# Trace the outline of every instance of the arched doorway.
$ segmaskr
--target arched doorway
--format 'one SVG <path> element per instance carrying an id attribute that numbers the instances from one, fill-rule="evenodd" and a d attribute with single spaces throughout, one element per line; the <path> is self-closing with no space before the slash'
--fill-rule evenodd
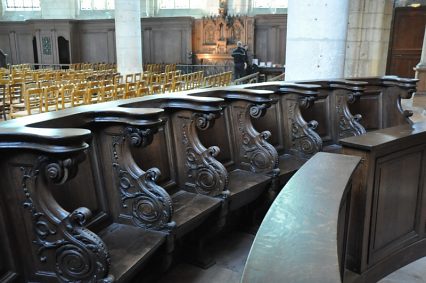
<path id="1" fill-rule="evenodd" d="M 34 59 L 34 63 L 37 64 L 39 63 L 38 57 L 37 42 L 35 35 L 32 40 L 33 53 Z M 35 67 L 37 70 L 39 66 L 37 65 L 35 65 Z"/>
<path id="2" fill-rule="evenodd" d="M 69 41 L 64 38 L 65 37 L 60 36 L 59 38 L 58 36 L 58 44 L 59 62 L 61 64 L 70 64 L 70 58 Z"/>

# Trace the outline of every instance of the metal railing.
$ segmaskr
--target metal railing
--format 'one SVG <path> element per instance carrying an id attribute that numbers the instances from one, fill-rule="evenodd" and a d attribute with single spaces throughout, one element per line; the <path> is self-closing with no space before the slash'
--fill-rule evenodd
<path id="1" fill-rule="evenodd" d="M 208 76 L 226 72 L 231 71 L 233 71 L 233 66 L 231 65 L 199 65 L 181 64 L 177 64 L 176 67 L 177 70 L 181 70 L 181 72 L 185 74 L 190 73 L 198 72 L 199 71 L 203 71 L 204 75 L 204 76 Z"/>
<path id="2" fill-rule="evenodd" d="M 233 81 L 233 84 L 236 85 L 242 84 L 255 83 L 259 82 L 259 72 L 258 72 L 251 74 L 240 78 Z"/>

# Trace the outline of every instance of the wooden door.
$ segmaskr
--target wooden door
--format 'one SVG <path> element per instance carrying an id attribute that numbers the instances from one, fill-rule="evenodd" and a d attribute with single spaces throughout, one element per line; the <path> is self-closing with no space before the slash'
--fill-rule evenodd
<path id="1" fill-rule="evenodd" d="M 415 73 L 413 69 L 420 61 L 422 47 L 426 21 L 426 7 L 413 8 L 411 7 L 400 7 L 395 9 L 393 23 L 391 33 L 391 39 L 389 47 L 387 70 L 387 74 L 392 75 L 397 75 L 403 77 L 414 77 Z"/>

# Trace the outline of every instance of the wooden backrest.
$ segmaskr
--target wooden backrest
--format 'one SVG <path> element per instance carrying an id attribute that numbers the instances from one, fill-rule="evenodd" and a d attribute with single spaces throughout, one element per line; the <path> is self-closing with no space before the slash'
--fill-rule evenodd
<path id="1" fill-rule="evenodd" d="M 46 112 L 53 111 L 57 111 L 59 108 L 59 87 L 55 86 L 51 86 L 44 89 L 44 111 Z"/>
<path id="2" fill-rule="evenodd" d="M 43 89 L 37 88 L 33 89 L 28 89 L 25 95 L 25 108 L 28 114 L 29 115 L 40 113 L 43 111 L 44 103 L 44 96 Z"/>
<path id="3" fill-rule="evenodd" d="M 401 106 L 401 99 L 411 98 L 412 94 L 416 91 L 416 87 L 417 79 L 401 78 L 394 76 L 386 76 L 382 77 L 366 77 L 356 78 L 356 80 L 367 82 L 364 94 L 356 102 L 349 105 L 350 112 L 362 114 L 363 119 L 359 122 L 369 131 L 400 125 L 409 124 L 412 122 L 409 118 L 412 114 L 412 112 L 403 110 Z M 350 80 L 354 80 L 354 78 L 350 78 Z"/>
<path id="4" fill-rule="evenodd" d="M 83 89 L 74 89 L 71 96 L 71 106 L 73 107 L 87 104 L 88 99 L 87 98 L 87 91 Z"/>
<path id="5" fill-rule="evenodd" d="M 223 116 L 218 118 L 215 123 L 211 128 L 199 133 L 202 143 L 207 146 L 218 145 L 221 151 L 217 158 L 230 170 L 237 168 L 259 173 L 272 172 L 278 165 L 278 155 L 276 151 L 267 141 L 272 133 L 268 131 L 257 132 L 251 121 L 262 117 L 266 113 L 268 108 L 278 100 L 271 98 L 274 94 L 272 91 L 223 88 L 214 88 L 194 92 L 196 95 L 217 97 L 225 99 L 226 105 Z"/>

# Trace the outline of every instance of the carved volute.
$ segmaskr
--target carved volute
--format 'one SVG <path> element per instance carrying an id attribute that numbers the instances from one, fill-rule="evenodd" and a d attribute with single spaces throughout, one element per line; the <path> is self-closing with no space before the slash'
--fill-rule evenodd
<path id="1" fill-rule="evenodd" d="M 354 82 L 341 80 L 339 81 L 328 82 L 332 92 L 332 108 L 334 112 L 332 113 L 332 119 L 335 124 L 332 128 L 337 132 L 334 133 L 335 141 L 345 137 L 361 135 L 366 133 L 365 128 L 360 123 L 362 116 L 358 114 L 353 115 L 348 108 L 348 104 L 352 104 L 358 101 L 362 95 L 364 91 L 365 82 Z"/>
<path id="2" fill-rule="evenodd" d="M 19 152 L 15 152 L 9 163 L 21 180 L 8 180 L 9 184 L 16 184 L 16 203 L 21 205 L 18 211 L 24 221 L 16 225 L 15 229 L 22 232 L 20 225 L 26 225 L 25 234 L 15 233 L 23 259 L 33 256 L 34 262 L 24 261 L 22 268 L 26 275 L 25 281 L 32 281 L 45 282 L 48 277 L 54 277 L 60 282 L 113 282 L 113 277 L 108 275 L 110 262 L 108 251 L 102 240 L 95 234 L 83 227 L 91 215 L 91 211 L 85 207 L 78 208 L 70 213 L 61 207 L 52 195 L 51 189 L 58 190 L 78 173 L 78 166 L 85 158 L 85 150 L 88 146 L 87 142 L 90 132 L 86 130 L 68 129 L 64 130 L 36 129 L 22 128 L 12 130 L 13 134 L 9 135 L 3 129 L 0 134 L 3 140 L 9 140 L 2 143 L 1 147 L 7 147 L 7 141 L 13 147 L 20 147 Z"/>
<path id="3" fill-rule="evenodd" d="M 218 146 L 212 146 L 206 149 L 198 137 L 197 130 L 203 131 L 213 126 L 215 120 L 220 114 L 220 112 L 207 113 L 188 111 L 179 111 L 173 114 L 173 124 L 175 135 L 179 163 L 186 165 L 180 169 L 179 175 L 188 190 L 202 194 L 212 196 L 220 196 L 225 197 L 230 193 L 227 191 L 228 177 L 228 173 L 226 169 L 215 157 L 219 154 L 220 150 Z"/>
<path id="4" fill-rule="evenodd" d="M 278 169 L 278 154 L 276 150 L 267 140 L 271 135 L 270 131 L 257 132 L 252 123 L 251 119 L 257 119 L 263 116 L 274 101 L 265 98 L 265 101 L 257 103 L 241 100 L 231 100 L 229 108 L 227 111 L 230 111 L 232 116 L 233 130 L 235 133 L 236 142 L 232 144 L 238 147 L 233 150 L 237 153 L 237 163 L 244 169 L 257 173 L 268 173 Z"/>
<path id="5" fill-rule="evenodd" d="M 138 167 L 135 162 L 131 153 L 131 147 L 139 147 L 149 145 L 152 141 L 153 136 L 157 130 L 152 128 L 147 129 L 128 126 L 122 126 L 120 134 L 111 136 L 112 150 L 112 164 L 115 174 L 116 186 L 120 194 L 121 204 L 121 213 L 130 217 L 135 225 L 148 229 L 163 230 L 172 230 L 175 224 L 171 220 L 173 209 L 170 195 L 161 187 L 156 184 L 156 181 L 161 174 L 158 168 L 152 168 L 145 171 Z"/>
<path id="6" fill-rule="evenodd" d="M 280 102 L 283 108 L 288 110 L 284 115 L 286 121 L 285 126 L 286 127 L 285 132 L 287 133 L 286 146 L 289 151 L 302 156 L 310 156 L 322 150 L 322 141 L 319 135 L 314 131 L 319 124 L 315 120 L 308 122 L 305 121 L 301 114 L 300 108 L 310 108 L 317 98 L 318 92 L 318 86 L 312 85 L 302 85 L 298 86 L 292 85 L 284 86 L 279 90 L 280 98 Z"/>
<path id="7" fill-rule="evenodd" d="M 119 114 L 109 111 L 101 111 L 97 112 L 98 117 L 104 117 L 103 119 L 98 118 L 96 123 L 107 123 L 104 131 L 99 137 L 102 143 L 102 149 L 109 152 L 110 160 L 103 161 L 109 163 L 114 173 L 113 178 L 113 185 L 108 184 L 107 187 L 113 189 L 109 193 L 111 200 L 117 210 L 114 217 L 126 223 L 130 222 L 134 225 L 144 228 L 149 229 L 169 231 L 175 227 L 175 223 L 171 221 L 173 210 L 172 201 L 170 196 L 166 190 L 156 184 L 156 182 L 161 173 L 159 169 L 155 168 L 151 168 L 145 171 L 140 168 L 136 163 L 132 154 L 131 149 L 145 147 L 151 143 L 154 135 L 163 123 L 159 117 L 164 110 L 158 109 L 130 109 L 122 108 L 121 110 L 125 112 L 127 116 L 117 123 Z"/>
<path id="8" fill-rule="evenodd" d="M 385 123 L 384 127 L 389 127 L 408 123 L 412 123 L 409 118 L 414 114 L 411 110 L 403 110 L 401 103 L 401 99 L 410 99 L 416 90 L 416 84 L 419 79 L 407 79 L 389 76 L 389 77 L 381 77 L 381 82 L 385 88 L 384 95 L 386 96 L 385 100 L 385 108 L 388 110 L 397 110 L 397 113 L 384 113 L 386 117 L 385 117 L 384 121 Z"/>

